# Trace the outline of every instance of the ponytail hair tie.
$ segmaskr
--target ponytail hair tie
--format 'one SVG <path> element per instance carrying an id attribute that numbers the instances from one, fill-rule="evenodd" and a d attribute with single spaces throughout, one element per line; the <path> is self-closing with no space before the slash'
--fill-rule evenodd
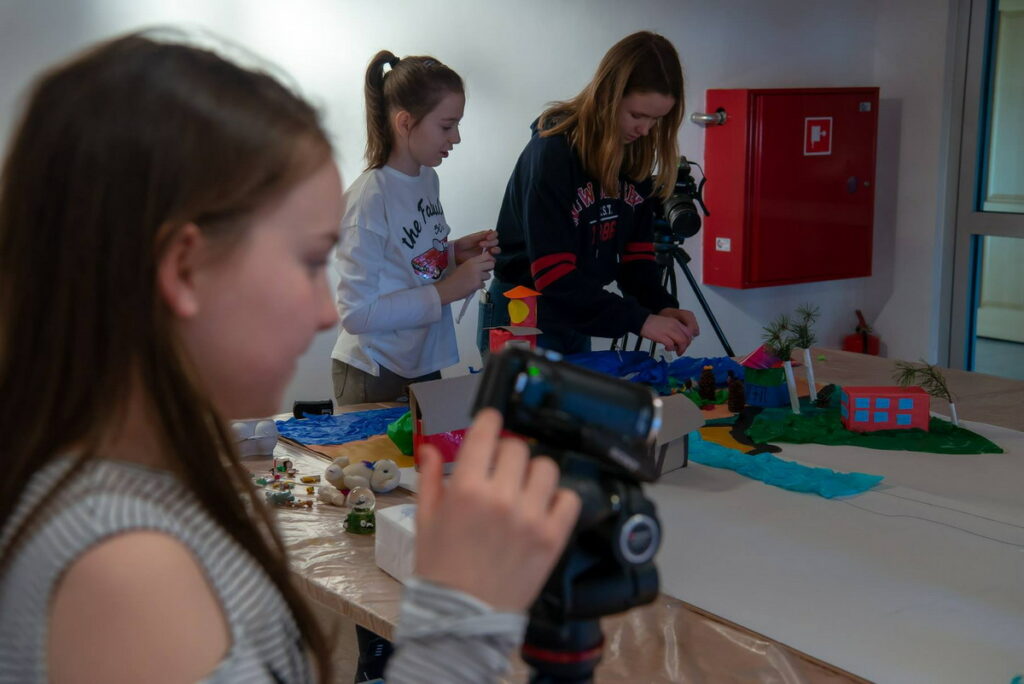
<path id="1" fill-rule="evenodd" d="M 391 60 L 385 61 L 382 67 L 383 77 L 385 77 L 398 65 L 401 60 L 402 59 L 398 57 L 394 57 L 393 61 Z"/>

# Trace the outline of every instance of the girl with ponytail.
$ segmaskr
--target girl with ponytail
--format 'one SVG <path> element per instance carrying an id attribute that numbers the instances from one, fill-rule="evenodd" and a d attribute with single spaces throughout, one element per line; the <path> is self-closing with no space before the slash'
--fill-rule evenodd
<path id="1" fill-rule="evenodd" d="M 459 362 L 451 305 L 481 288 L 493 267 L 497 241 L 495 231 L 482 231 L 451 241 L 440 198 L 438 177 L 434 170 L 460 141 L 458 127 L 466 104 L 462 78 L 434 57 L 418 56 L 399 58 L 387 50 L 375 54 L 366 71 L 365 90 L 367 125 L 366 170 L 349 188 L 338 253 L 338 307 L 343 327 L 332 354 L 332 373 L 338 405 L 395 400 L 405 394 L 409 383 L 440 377 L 440 369 Z"/>

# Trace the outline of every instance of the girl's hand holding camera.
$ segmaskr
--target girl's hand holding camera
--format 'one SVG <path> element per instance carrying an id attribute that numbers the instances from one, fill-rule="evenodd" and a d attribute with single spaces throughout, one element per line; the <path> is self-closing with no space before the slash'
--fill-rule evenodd
<path id="1" fill-rule="evenodd" d="M 494 257 L 489 253 L 479 253 L 463 261 L 455 270 L 434 285 L 440 296 L 441 304 L 444 305 L 465 298 L 475 291 L 482 288 L 488 279 L 495 263 Z"/>
<path id="2" fill-rule="evenodd" d="M 545 457 L 530 458 L 527 446 L 520 440 L 500 438 L 502 417 L 495 409 L 480 410 L 461 447 L 457 464 L 446 488 L 442 480 L 442 455 L 431 446 L 422 446 L 416 542 L 416 574 L 423 579 L 463 591 L 501 611 L 524 612 L 536 598 L 564 548 L 578 518 L 581 502 L 576 492 L 558 487 L 559 473 L 556 463 Z"/>

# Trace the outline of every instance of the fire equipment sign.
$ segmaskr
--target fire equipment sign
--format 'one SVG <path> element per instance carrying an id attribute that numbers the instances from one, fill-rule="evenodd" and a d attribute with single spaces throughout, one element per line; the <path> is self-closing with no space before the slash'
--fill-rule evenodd
<path id="1" fill-rule="evenodd" d="M 813 156 L 832 155 L 832 117 L 806 117 L 805 121 L 804 144 L 804 156 Z"/>

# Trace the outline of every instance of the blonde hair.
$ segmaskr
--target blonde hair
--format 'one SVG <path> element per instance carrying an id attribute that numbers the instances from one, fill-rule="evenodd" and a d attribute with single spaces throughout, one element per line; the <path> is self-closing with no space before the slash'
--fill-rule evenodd
<path id="1" fill-rule="evenodd" d="M 645 31 L 629 35 L 610 48 L 601 61 L 591 82 L 573 99 L 553 103 L 541 116 L 539 123 L 542 136 L 565 134 L 580 157 L 584 170 L 597 180 L 606 195 L 618 197 L 620 174 L 638 182 L 656 172 L 655 192 L 665 200 L 671 193 L 677 172 L 678 152 L 676 137 L 684 113 L 683 75 L 678 54 L 672 44 L 662 36 Z M 653 92 L 674 98 L 673 108 L 654 125 L 649 134 L 628 145 L 623 144 L 617 118 L 622 98 L 629 94 Z"/>
<path id="2" fill-rule="evenodd" d="M 390 113 L 396 110 L 404 110 L 410 113 L 415 124 L 431 112 L 448 93 L 464 94 L 464 86 L 461 78 L 456 72 L 433 57 L 425 56 L 411 56 L 400 59 L 388 50 L 382 50 L 372 58 L 367 68 L 364 87 L 367 121 L 367 142 L 365 155 L 368 169 L 382 168 L 392 152 L 393 141 L 388 119 Z M 384 72 L 384 65 L 390 65 L 390 71 Z"/>

